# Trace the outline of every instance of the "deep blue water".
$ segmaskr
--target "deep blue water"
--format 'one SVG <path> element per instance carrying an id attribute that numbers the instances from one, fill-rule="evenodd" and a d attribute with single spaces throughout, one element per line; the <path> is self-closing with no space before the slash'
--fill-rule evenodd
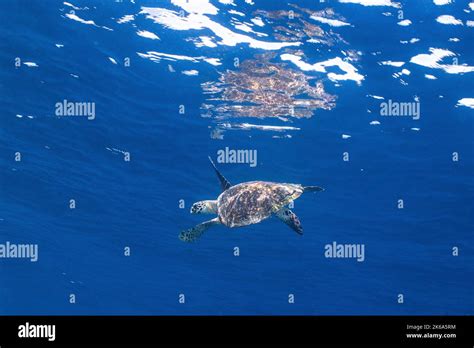
<path id="1" fill-rule="evenodd" d="M 299 6 L 315 11 L 333 7 L 335 19 L 351 25 L 333 26 L 317 21 L 283 1 L 234 1 L 235 6 L 212 0 L 194 8 L 178 1 L 77 1 L 72 2 L 7 0 L 0 3 L 0 121 L 0 242 L 39 244 L 39 261 L 0 258 L 0 314 L 311 314 L 320 315 L 373 314 L 472 314 L 474 309 L 473 204 L 474 185 L 473 106 L 457 105 L 463 98 L 474 98 L 474 53 L 472 49 L 474 8 L 464 1 L 438 6 L 429 1 L 403 1 L 400 6 L 365 6 L 353 3 L 298 1 Z M 336 97 L 334 108 L 311 110 L 312 117 L 277 119 L 267 112 L 255 117 L 203 117 L 202 105 L 209 102 L 200 84 L 218 80 L 221 72 L 241 70 L 233 64 L 237 56 L 242 62 L 266 51 L 277 54 L 270 61 L 293 70 L 321 81 L 326 92 Z M 302 237 L 274 218 L 236 230 L 218 226 L 207 231 L 195 244 L 180 242 L 178 233 L 211 217 L 188 213 L 193 202 L 219 196 L 220 187 L 207 158 L 226 148 L 257 150 L 258 165 L 218 163 L 219 170 L 234 184 L 254 180 L 298 183 L 325 187 L 325 192 L 300 196 L 293 209 L 306 229 Z M 283 42 L 274 37 L 275 27 L 290 22 L 289 16 L 273 19 L 253 11 L 291 10 L 306 21 L 340 37 L 330 45 L 299 39 L 300 45 L 268 50 L 237 41 L 234 45 L 208 27 L 191 26 L 192 18 L 214 23 L 259 42 Z M 308 70 L 280 57 L 291 53 L 310 65 L 340 57 L 350 49 L 359 58 L 347 61 L 364 78 L 360 81 L 331 79 L 328 73 L 344 74 L 340 67 L 326 67 L 326 71 Z M 380 103 L 389 100 L 420 103 L 420 118 L 380 116 Z M 365 245 L 365 260 L 325 258 L 325 245 L 335 242 Z M 56 116 L 54 104 L 64 101 L 95 102 L 96 118 Z M 219 138 L 210 134 L 223 123 L 298 127 L 289 131 L 221 129 Z M 142 12 L 148 8 L 162 9 L 184 27 L 181 31 Z M 415 56 L 430 53 L 432 47 L 447 53 L 431 66 L 409 62 Z M 448 14 L 463 24 L 441 24 L 435 19 Z M 195 40 L 201 36 L 209 37 L 213 44 L 197 48 Z M 147 51 L 175 55 L 153 61 Z M 239 30 L 238 21 L 267 37 Z M 159 39 L 136 35 L 140 30 L 155 34 Z M 204 58 L 217 58 L 220 65 L 207 63 Z M 403 18 L 412 21 L 408 26 L 397 25 Z M 189 76 L 182 71 L 197 70 L 199 75 Z M 260 16 L 262 27 L 249 20 Z M 123 152 L 130 152 L 131 161 L 124 161 Z M 124 247 L 131 247 L 131 256 L 124 256 Z M 69 209 L 70 198 L 76 201 L 76 209 Z M 178 295 L 185 294 L 185 304 L 179 304 Z M 404 62 L 400 67 L 380 62 Z M 397 208 L 399 198 L 404 200 L 404 209 Z M 119 20 L 126 15 L 133 15 L 132 21 Z M 343 153 L 348 151 L 350 160 L 343 162 Z M 295 303 L 288 303 L 289 293 L 295 296 Z M 179 114 L 179 105 L 185 105 L 185 114 Z M 77 296 L 74 304 L 69 303 L 70 294 Z M 404 303 L 398 303 L 398 294 L 404 294 Z M 21 153 L 21 161 L 14 161 L 16 152 Z M 459 153 L 459 161 L 453 161 L 453 152 Z M 240 248 L 240 256 L 234 256 L 234 247 Z M 464 69 L 453 72 L 456 63 Z"/>

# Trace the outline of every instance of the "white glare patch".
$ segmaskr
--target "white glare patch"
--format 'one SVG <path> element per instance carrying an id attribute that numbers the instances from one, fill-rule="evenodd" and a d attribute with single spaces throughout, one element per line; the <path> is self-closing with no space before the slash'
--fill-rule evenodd
<path id="1" fill-rule="evenodd" d="M 93 20 L 85 20 L 81 18 L 75 14 L 70 13 L 66 13 L 65 16 L 70 19 L 78 22 L 83 24 L 90 25 L 100 28 L 107 29 L 105 30 L 113 31 L 112 29 L 105 26 L 100 26 L 96 24 Z"/>
<path id="2" fill-rule="evenodd" d="M 253 29 L 248 25 L 243 23 L 233 26 L 237 29 L 246 32 L 255 34 L 258 36 L 268 36 L 267 34 L 253 31 Z"/>
<path id="3" fill-rule="evenodd" d="M 192 1 L 186 0 L 171 0 L 171 3 L 176 6 L 180 7 L 184 10 L 189 13 L 196 14 L 203 14 L 218 15 L 218 8 L 211 4 L 209 0 Z"/>
<path id="4" fill-rule="evenodd" d="M 323 17 L 313 15 L 310 18 L 321 23 L 327 24 L 334 27 L 348 26 L 351 24 L 338 20 L 325 18 Z"/>
<path id="5" fill-rule="evenodd" d="M 68 13 L 65 15 L 70 19 L 84 24 L 97 26 L 94 21 L 90 20 L 85 20 L 81 18 L 74 14 Z"/>
<path id="6" fill-rule="evenodd" d="M 217 45 L 212 39 L 212 38 L 205 36 L 200 36 L 198 39 L 194 40 L 194 43 L 196 47 L 202 47 L 204 46 L 213 48 L 218 46 Z"/>
<path id="7" fill-rule="evenodd" d="M 152 51 L 148 51 L 146 54 L 137 52 L 138 55 L 143 58 L 148 58 L 151 60 L 155 61 L 159 61 L 163 59 L 166 60 L 173 61 L 182 60 L 189 61 L 197 63 L 199 60 L 199 58 L 190 57 L 188 56 L 169 54 Z"/>
<path id="8" fill-rule="evenodd" d="M 240 16 L 245 17 L 245 14 L 241 12 L 233 10 L 229 10 L 228 13 Z"/>
<path id="9" fill-rule="evenodd" d="M 474 21 L 468 20 L 467 19 L 466 24 L 468 27 L 474 27 Z"/>
<path id="10" fill-rule="evenodd" d="M 221 64 L 220 59 L 216 58 L 204 58 L 203 60 L 208 63 L 212 65 L 217 66 L 222 65 L 222 62 Z"/>
<path id="11" fill-rule="evenodd" d="M 385 99 L 383 98 L 385 97 L 374 95 L 370 95 L 370 94 L 366 96 L 376 99 L 381 100 Z"/>
<path id="12" fill-rule="evenodd" d="M 348 3 L 359 4 L 365 6 L 389 6 L 398 8 L 401 6 L 400 3 L 393 2 L 390 0 L 339 0 L 340 3 Z"/>
<path id="13" fill-rule="evenodd" d="M 39 65 L 37 63 L 33 62 L 24 62 L 23 64 L 29 67 L 39 67 Z"/>
<path id="14" fill-rule="evenodd" d="M 415 56 L 410 59 L 411 64 L 412 63 L 430 68 L 441 69 L 448 73 L 453 74 L 465 73 L 474 71 L 474 66 L 451 64 L 440 64 L 439 62 L 443 60 L 445 57 L 449 57 L 456 56 L 456 54 L 448 50 L 435 48 L 429 48 L 430 54 L 420 54 Z"/>
<path id="15" fill-rule="evenodd" d="M 456 106 L 463 106 L 468 107 L 474 109 L 474 98 L 463 98 L 459 100 Z"/>
<path id="16" fill-rule="evenodd" d="M 378 125 L 382 124 L 378 121 L 374 120 L 375 121 L 372 121 L 368 124 L 373 125 Z"/>
<path id="17" fill-rule="evenodd" d="M 433 0 L 434 4 L 440 6 L 449 4 L 453 1 L 451 0 Z"/>
<path id="18" fill-rule="evenodd" d="M 114 64 L 117 64 L 117 62 L 114 58 L 110 57 L 107 58 Z"/>
<path id="19" fill-rule="evenodd" d="M 134 20 L 134 15 L 126 15 L 122 17 L 117 20 L 117 23 L 121 24 L 129 22 Z"/>
<path id="20" fill-rule="evenodd" d="M 223 124 L 219 124 L 219 127 L 232 130 L 233 129 L 238 129 L 249 130 L 254 129 L 266 131 L 274 131 L 278 132 L 291 131 L 298 131 L 301 129 L 300 128 L 288 126 L 281 126 L 259 125 L 246 123 L 242 123 L 238 124 L 238 123 L 233 124 L 229 123 L 221 123 Z"/>
<path id="21" fill-rule="evenodd" d="M 414 127 L 412 127 L 411 130 L 416 131 L 420 131 L 420 128 Z"/>
<path id="22" fill-rule="evenodd" d="M 428 74 L 423 75 L 425 76 L 425 78 L 433 80 L 436 80 L 437 79 L 436 76 Z"/>
<path id="23" fill-rule="evenodd" d="M 159 40 L 160 38 L 155 34 L 151 32 L 144 30 L 140 30 L 142 31 L 137 31 L 137 35 L 141 36 L 142 37 L 154 40 Z"/>
<path id="24" fill-rule="evenodd" d="M 356 68 L 349 63 L 345 61 L 338 57 L 321 62 L 313 64 L 309 64 L 303 61 L 301 57 L 296 55 L 290 54 L 283 54 L 279 57 L 285 61 L 290 61 L 304 71 L 314 71 L 326 73 L 326 67 L 337 66 L 346 73 L 344 74 L 327 73 L 328 78 L 332 81 L 348 80 L 352 80 L 359 84 L 364 80 L 364 76 L 358 73 Z"/>
<path id="25" fill-rule="evenodd" d="M 182 74 L 189 76 L 196 76 L 200 73 L 196 70 L 184 70 L 183 72 L 182 70 Z"/>
<path id="26" fill-rule="evenodd" d="M 111 152 L 116 154 L 118 153 L 125 154 L 126 152 L 125 150 L 121 150 L 116 148 L 113 148 L 105 147 L 105 149 Z"/>
<path id="27" fill-rule="evenodd" d="M 399 67 L 403 66 L 405 63 L 406 62 L 398 61 L 384 61 L 380 62 L 382 65 L 386 65 L 390 66 Z"/>
<path id="28" fill-rule="evenodd" d="M 81 8 L 77 7 L 72 4 L 68 2 L 63 2 L 63 4 L 72 8 L 75 10 L 81 10 Z"/>
<path id="29" fill-rule="evenodd" d="M 219 0 L 220 3 L 227 5 L 231 5 L 235 6 L 235 4 L 233 0 Z"/>
<path id="30" fill-rule="evenodd" d="M 58 48 L 61 48 L 65 46 L 62 44 L 56 44 L 54 45 Z"/>
<path id="31" fill-rule="evenodd" d="M 417 42 L 421 40 L 418 38 L 413 38 L 408 41 L 400 41 L 400 43 L 405 44 L 410 43 L 412 44 Z"/>
<path id="32" fill-rule="evenodd" d="M 458 38 L 449 38 L 449 41 L 452 42 L 458 42 L 461 40 Z"/>
<path id="33" fill-rule="evenodd" d="M 351 138 L 351 136 L 346 134 L 342 134 L 342 139 L 346 139 Z"/>
<path id="34" fill-rule="evenodd" d="M 442 15 L 438 17 L 437 16 L 436 21 L 439 23 L 447 25 L 463 25 L 462 21 L 457 19 L 454 17 L 450 15 Z"/>
<path id="35" fill-rule="evenodd" d="M 252 18 L 251 21 L 256 25 L 262 27 L 265 25 L 261 18 L 259 17 L 254 17 L 256 18 Z"/>
<path id="36" fill-rule="evenodd" d="M 242 31 L 247 32 L 252 32 L 253 30 L 248 25 L 244 24 L 237 24 L 236 26 L 235 24 L 235 28 Z"/>
<path id="37" fill-rule="evenodd" d="M 158 52 L 153 51 L 149 51 L 144 53 L 137 52 L 137 55 L 143 58 L 150 59 L 150 60 L 158 63 L 162 60 L 173 61 L 178 61 L 180 60 L 185 61 L 189 61 L 195 63 L 202 61 L 204 61 L 212 65 L 221 65 L 220 60 L 216 58 L 209 58 L 201 56 L 202 57 L 192 57 L 181 55 L 177 55 Z"/>
<path id="38" fill-rule="evenodd" d="M 252 48 L 257 48 L 269 50 L 278 50 L 284 47 L 295 46 L 300 46 L 302 42 L 268 42 L 257 40 L 242 34 L 236 33 L 220 24 L 211 20 L 210 18 L 200 13 L 191 13 L 186 17 L 181 17 L 177 12 L 159 8 L 142 7 L 140 13 L 146 15 L 146 17 L 170 29 L 179 30 L 199 30 L 208 29 L 222 40 L 217 44 L 229 46 L 236 46 L 237 44 L 246 43 Z M 200 2 L 194 1 L 188 4 L 195 4 L 199 3 L 197 7 L 201 6 Z M 183 4 L 184 8 L 188 7 L 185 2 L 180 0 Z M 172 0 L 176 4 L 179 0 Z"/>
<path id="39" fill-rule="evenodd" d="M 403 20 L 397 23 L 398 25 L 403 26 L 408 26 L 412 24 L 412 22 L 408 19 L 404 19 L 406 20 Z"/>

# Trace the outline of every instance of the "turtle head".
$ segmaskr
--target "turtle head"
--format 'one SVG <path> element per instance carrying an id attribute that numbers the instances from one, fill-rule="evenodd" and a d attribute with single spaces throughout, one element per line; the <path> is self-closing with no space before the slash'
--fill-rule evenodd
<path id="1" fill-rule="evenodd" d="M 204 201 L 200 201 L 193 204 L 190 210 L 191 214 L 208 214 L 217 213 L 217 201 L 211 200 L 206 200 Z"/>
<path id="2" fill-rule="evenodd" d="M 275 190 L 276 196 L 281 203 L 280 207 L 281 206 L 285 206 L 289 204 L 293 201 L 297 199 L 303 192 L 303 188 L 301 185 L 293 184 L 282 184 Z"/>

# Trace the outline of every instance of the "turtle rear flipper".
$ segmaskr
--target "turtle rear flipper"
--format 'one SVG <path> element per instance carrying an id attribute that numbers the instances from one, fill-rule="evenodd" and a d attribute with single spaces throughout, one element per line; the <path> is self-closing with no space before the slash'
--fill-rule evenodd
<path id="1" fill-rule="evenodd" d="M 193 242 L 196 240 L 210 227 L 217 224 L 220 224 L 219 218 L 214 218 L 214 219 L 207 221 L 197 225 L 194 227 L 183 231 L 179 234 L 179 238 L 181 241 L 188 242 Z"/>
<path id="2" fill-rule="evenodd" d="M 275 214 L 280 220 L 286 224 L 291 228 L 297 233 L 301 235 L 303 234 L 303 229 L 300 222 L 299 218 L 289 209 L 285 207 L 276 212 Z"/>
<path id="3" fill-rule="evenodd" d="M 305 186 L 304 185 L 303 190 L 305 193 L 308 192 L 317 192 L 324 191 L 324 188 L 322 188 L 318 186 Z"/>

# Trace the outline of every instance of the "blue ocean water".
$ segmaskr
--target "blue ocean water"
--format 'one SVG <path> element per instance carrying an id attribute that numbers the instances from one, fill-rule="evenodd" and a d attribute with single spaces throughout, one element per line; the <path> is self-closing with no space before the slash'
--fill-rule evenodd
<path id="1" fill-rule="evenodd" d="M 298 0 L 296 8 L 284 1 L 179 1 L 35 1 L 9 0 L 0 2 L 0 89 L 1 131 L 0 144 L 0 242 L 38 244 L 38 260 L 0 258 L 0 314 L 116 314 L 155 315 L 308 314 L 313 315 L 472 314 L 474 309 L 473 178 L 474 18 L 474 3 L 459 1 L 438 5 L 430 1 L 351 0 L 319 2 Z M 238 229 L 215 226 L 193 244 L 178 240 L 179 232 L 208 219 L 210 215 L 190 215 L 192 202 L 217 198 L 221 189 L 206 156 L 217 162 L 218 152 L 226 148 L 256 150 L 257 164 L 216 163 L 231 183 L 259 180 L 323 186 L 325 192 L 303 194 L 293 208 L 303 223 L 304 235 L 299 236 L 275 218 Z M 319 81 L 335 102 L 310 109 L 297 101 L 316 99 L 306 94 L 292 98 L 288 80 L 276 88 L 267 83 L 254 88 L 249 76 L 258 77 L 257 64 L 275 64 L 274 82 L 286 71 L 308 78 L 309 87 Z M 333 243 L 364 244 L 365 260 L 325 257 L 325 246 Z M 58 116 L 56 104 L 65 101 L 95 103 L 95 118 Z M 382 102 L 419 103 L 419 117 L 381 115 Z M 289 99 L 297 108 L 278 114 L 280 97 Z M 204 85 L 218 82 L 215 97 L 207 93 Z M 256 62 L 244 75 L 245 61 Z M 244 82 L 238 93 L 231 86 Z M 225 72 L 237 73 L 235 82 Z M 250 108 L 257 100 L 262 108 Z M 310 113 L 299 118 L 299 111 Z"/>

